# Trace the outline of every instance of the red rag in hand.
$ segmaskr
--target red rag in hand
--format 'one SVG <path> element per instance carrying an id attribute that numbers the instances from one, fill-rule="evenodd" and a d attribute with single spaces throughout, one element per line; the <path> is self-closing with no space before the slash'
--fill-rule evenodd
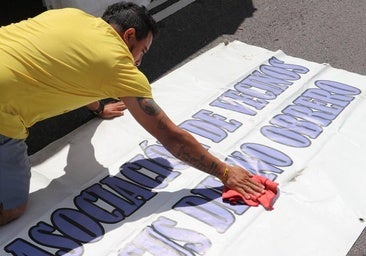
<path id="1" fill-rule="evenodd" d="M 255 175 L 251 178 L 259 182 L 265 186 L 265 190 L 264 193 L 258 196 L 250 195 L 252 197 L 249 199 L 247 199 L 238 192 L 234 190 L 229 189 L 226 187 L 223 188 L 222 195 L 222 199 L 226 202 L 233 204 L 246 204 L 249 206 L 257 206 L 260 204 L 267 210 L 273 210 L 273 204 L 277 195 L 277 189 L 278 183 L 272 181 L 262 176 L 258 175 Z"/>

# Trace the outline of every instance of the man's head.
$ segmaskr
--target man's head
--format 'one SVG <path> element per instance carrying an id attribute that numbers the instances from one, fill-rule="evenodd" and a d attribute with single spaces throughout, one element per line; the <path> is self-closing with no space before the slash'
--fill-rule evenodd
<path id="1" fill-rule="evenodd" d="M 158 27 L 156 21 L 152 17 L 144 6 L 139 6 L 133 3 L 119 2 L 108 6 L 101 18 L 109 23 L 113 27 L 114 27 L 129 48 L 134 58 L 136 66 L 140 64 L 143 56 L 149 49 L 152 42 L 153 37 L 158 34 Z"/>

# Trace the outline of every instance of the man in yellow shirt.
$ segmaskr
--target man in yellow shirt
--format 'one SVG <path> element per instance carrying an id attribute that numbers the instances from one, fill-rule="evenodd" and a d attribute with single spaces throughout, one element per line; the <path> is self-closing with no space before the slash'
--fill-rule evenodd
<path id="1" fill-rule="evenodd" d="M 149 82 L 137 67 L 141 62 L 144 54 L 148 51 L 157 32 L 157 25 L 145 8 L 134 4 L 121 2 L 109 6 L 101 18 L 94 17 L 74 8 L 47 11 L 31 19 L 0 28 L 0 109 L 0 226 L 17 218 L 25 211 L 29 193 L 30 167 L 25 139 L 28 135 L 28 128 L 37 122 L 86 105 L 90 109 L 103 117 L 116 117 L 126 108 L 143 127 L 163 144 L 169 152 L 181 160 L 205 172 L 220 178 L 227 187 L 237 190 L 245 196 L 261 193 L 264 187 L 251 179 L 251 175 L 241 167 L 229 166 L 210 154 L 187 132 L 175 125 L 153 99 Z M 105 110 L 99 101 L 105 98 L 115 98 L 123 100 Z"/>

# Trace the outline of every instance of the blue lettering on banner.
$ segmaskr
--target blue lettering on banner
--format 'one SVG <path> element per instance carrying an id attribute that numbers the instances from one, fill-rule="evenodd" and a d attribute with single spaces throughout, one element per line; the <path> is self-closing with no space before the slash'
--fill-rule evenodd
<path id="1" fill-rule="evenodd" d="M 242 114 L 253 116 L 257 114 L 257 110 L 262 110 L 270 101 L 275 99 L 297 80 L 301 78 L 299 74 L 306 74 L 310 70 L 307 68 L 299 65 L 287 64 L 275 57 L 269 58 L 269 65 L 266 64 L 259 67 L 259 71 L 255 71 L 234 86 L 235 90 L 230 89 L 222 94 L 219 98 L 214 101 L 209 105 L 238 112 Z"/>
<path id="2" fill-rule="evenodd" d="M 51 256 L 55 254 L 50 253 L 43 249 L 35 245 L 30 243 L 27 241 L 23 239 L 17 238 L 8 245 L 5 247 L 5 251 L 12 254 L 12 255 L 23 256 L 30 256 L 34 255 L 41 256 Z M 47 244 L 47 240 L 46 240 L 41 243 L 43 244 Z M 76 255 L 81 255 L 81 253 L 80 253 Z"/>
<path id="3" fill-rule="evenodd" d="M 235 205 L 224 203 L 223 202 L 221 198 L 223 186 L 221 182 L 217 179 L 212 176 L 208 176 L 208 177 L 198 184 L 191 192 L 193 195 L 197 195 L 212 201 L 219 205 L 228 209 L 235 213 L 237 215 L 241 215 L 248 209 L 248 205 Z"/>
<path id="4" fill-rule="evenodd" d="M 81 192 L 79 196 L 75 197 L 74 202 L 77 208 L 86 213 L 89 212 L 93 212 L 93 217 L 100 222 L 107 223 L 116 223 L 121 221 L 125 219 L 125 210 L 121 209 L 121 206 L 126 205 L 125 201 L 121 198 L 115 194 L 105 188 L 100 184 L 95 184 Z M 110 210 L 107 210 L 105 206 L 97 205 L 100 201 L 104 202 L 109 206 L 114 207 Z"/>
<path id="5" fill-rule="evenodd" d="M 148 141 L 144 139 L 144 141 L 140 143 L 140 147 L 141 147 L 144 153 L 148 158 L 153 159 L 161 165 L 168 169 L 172 168 L 173 165 L 175 170 L 182 170 L 187 169 L 190 167 L 189 166 L 180 160 L 174 157 L 171 153 L 166 150 L 167 149 L 160 144 L 158 144 L 148 145 Z M 174 175 L 173 180 L 178 174 L 179 176 L 179 172 L 175 172 L 173 170 L 170 176 Z M 161 161 L 158 160 L 160 159 Z"/>
<path id="6" fill-rule="evenodd" d="M 95 242 L 101 239 L 104 233 L 103 227 L 93 219 L 85 214 L 73 209 L 57 209 L 52 215 L 53 226 L 43 222 L 38 223 L 36 226 L 30 229 L 30 238 L 40 244 L 55 248 L 59 248 L 60 250 L 56 252 L 56 255 L 64 255 L 71 250 L 75 255 L 82 254 L 83 251 L 81 245 L 82 243 Z M 56 231 L 60 232 L 63 235 L 56 234 Z"/>
<path id="7" fill-rule="evenodd" d="M 139 154 L 121 166 L 120 171 L 116 176 L 108 176 L 80 192 L 74 199 L 74 208 L 58 208 L 51 214 L 49 223 L 41 221 L 29 229 L 29 239 L 16 238 L 5 247 L 5 251 L 14 255 L 30 256 L 37 255 L 43 256 L 54 255 L 84 255 L 83 244 L 100 241 L 104 237 L 106 225 L 120 223 L 133 214 L 158 194 L 151 189 L 161 189 L 166 187 L 181 174 L 176 170 L 183 170 L 190 167 L 173 156 L 159 143 L 149 145 L 147 140 L 140 142 L 144 155 Z M 310 139 L 316 139 L 321 133 L 348 105 L 361 90 L 354 87 L 330 80 L 319 80 L 315 82 L 316 88 L 308 89 L 289 106 L 285 107 L 280 114 L 273 117 L 268 125 L 262 127 L 261 131 L 264 136 L 274 141 L 288 146 L 301 147 L 310 146 Z M 255 71 L 211 102 L 210 106 L 236 112 L 245 115 L 254 116 L 298 80 L 310 70 L 306 67 L 286 63 L 272 56 L 267 63 Z M 151 225 L 145 228 L 119 252 L 119 255 L 143 255 L 147 253 L 154 255 L 168 255 L 170 251 L 175 255 L 204 255 L 211 246 L 210 239 L 198 231 L 177 227 L 177 221 L 159 216 Z M 226 232 L 235 221 L 235 216 L 244 214 L 249 207 L 245 205 L 231 205 L 221 201 L 222 182 L 209 175 L 185 196 L 173 205 L 172 209 L 195 219 L 220 233 Z M 263 175 L 274 181 L 283 172 L 283 168 L 293 165 L 291 158 L 284 153 L 268 146 L 255 143 L 243 143 L 238 150 L 231 153 L 225 161 L 231 164 L 240 165 L 253 173 Z M 228 118 L 203 108 L 191 117 L 192 119 L 184 121 L 180 127 L 215 143 L 220 143 L 243 125 L 240 121 Z M 203 145 L 207 150 L 210 146 Z"/>
<path id="8" fill-rule="evenodd" d="M 144 256 L 147 252 L 150 255 L 188 255 L 193 256 L 198 254 L 203 256 L 211 246 L 210 240 L 202 234 L 196 231 L 176 227 L 177 223 L 176 221 L 163 217 L 159 217 L 152 225 L 147 227 L 132 241 L 119 251 L 120 256 L 134 255 L 138 256 L 139 255 Z"/>
<path id="9" fill-rule="evenodd" d="M 130 180 L 115 176 L 114 177 L 108 176 L 103 179 L 97 184 L 92 185 L 84 190 L 77 196 L 74 199 L 76 209 L 62 208 L 55 210 L 51 216 L 51 224 L 40 222 L 29 230 L 29 237 L 34 243 L 51 248 L 49 250 L 54 252 L 47 254 L 48 252 L 34 244 L 22 239 L 16 239 L 5 247 L 5 251 L 17 255 L 30 256 L 37 255 L 83 255 L 83 244 L 96 242 L 104 236 L 105 232 L 102 223 L 115 223 L 123 221 L 127 217 L 131 215 L 140 208 L 148 201 L 152 199 L 157 193 L 150 190 L 153 184 L 159 186 L 164 181 L 160 176 L 168 177 L 171 169 L 165 169 L 161 166 L 157 166 L 155 162 L 151 159 L 143 159 L 138 154 L 132 161 L 125 164 L 121 167 L 120 175 L 125 172 L 131 179 Z M 155 178 L 147 178 L 142 171 L 143 168 L 149 175 L 156 174 Z M 141 176 L 130 175 L 131 170 L 135 170 Z M 102 201 L 104 207 L 100 206 Z"/>
<path id="10" fill-rule="evenodd" d="M 75 205 L 81 210 L 85 212 L 93 212 L 93 217 L 97 219 L 98 221 L 106 223 L 116 223 L 122 221 L 126 216 L 130 216 L 132 214 L 156 194 L 145 188 L 138 186 L 135 184 L 117 177 L 108 176 L 100 181 L 100 184 L 95 184 L 84 191 L 74 199 Z M 106 211 L 105 207 L 101 208 L 96 204 L 98 201 L 102 201 L 113 208 L 113 212 Z M 103 188 L 101 184 L 106 185 Z M 114 190 L 111 192 L 108 188 Z"/>
<path id="11" fill-rule="evenodd" d="M 132 161 L 125 164 L 121 167 L 121 173 L 131 180 L 142 186 L 149 188 L 153 188 L 163 184 L 164 180 L 171 174 L 171 168 L 167 169 L 166 165 L 165 167 L 151 160 L 145 159 L 143 155 L 137 155 Z"/>
<path id="12" fill-rule="evenodd" d="M 241 151 L 235 151 L 228 157 L 227 162 L 233 165 L 237 165 L 242 166 L 247 170 L 254 174 L 258 174 L 266 177 L 271 180 L 275 180 L 278 174 L 280 174 L 284 171 L 278 167 L 287 167 L 292 165 L 293 163 L 292 159 L 284 153 L 270 147 L 264 145 L 252 143 L 245 143 L 241 145 Z"/>
<path id="13" fill-rule="evenodd" d="M 227 136 L 227 132 L 233 132 L 237 129 L 242 125 L 239 121 L 231 120 L 227 122 L 225 117 L 215 114 L 210 111 L 206 110 L 201 110 L 192 117 L 197 119 L 188 120 L 184 122 L 180 125 L 181 128 L 186 130 L 192 133 L 199 135 L 212 141 L 217 143 L 223 141 Z"/>
<path id="14" fill-rule="evenodd" d="M 316 139 L 322 132 L 324 127 L 328 126 L 348 105 L 354 98 L 354 96 L 361 93 L 360 89 L 342 83 L 326 80 L 319 80 L 314 83 L 318 88 L 307 89 L 301 96 L 294 100 L 293 105 L 286 107 L 281 114 L 274 117 L 270 120 L 270 125 L 262 127 L 261 131 L 264 136 L 278 143 L 293 147 L 307 147 L 311 145 L 311 139 Z"/>
<path id="15" fill-rule="evenodd" d="M 210 226 L 215 228 L 219 233 L 223 233 L 234 223 L 235 219 L 234 215 L 228 210 L 207 199 L 200 196 L 186 196 L 180 200 L 177 204 L 173 206 L 173 208 L 182 212 L 192 217 L 205 223 Z"/>

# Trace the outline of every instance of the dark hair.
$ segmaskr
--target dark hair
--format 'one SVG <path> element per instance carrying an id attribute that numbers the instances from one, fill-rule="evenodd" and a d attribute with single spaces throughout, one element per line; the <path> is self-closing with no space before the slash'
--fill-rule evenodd
<path id="1" fill-rule="evenodd" d="M 145 7 L 129 2 L 118 2 L 107 7 L 105 11 L 102 16 L 102 19 L 108 23 L 117 25 L 121 32 L 133 27 L 136 31 L 136 36 L 137 40 L 141 40 L 147 36 L 150 31 L 154 37 L 158 34 L 158 27 L 156 22 Z"/>

